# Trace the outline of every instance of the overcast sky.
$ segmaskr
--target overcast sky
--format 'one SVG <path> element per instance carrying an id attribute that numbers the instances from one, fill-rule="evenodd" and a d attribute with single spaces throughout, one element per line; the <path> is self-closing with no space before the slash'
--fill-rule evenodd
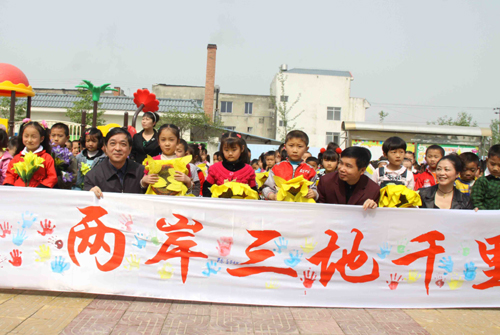
<path id="1" fill-rule="evenodd" d="M 346 70 L 353 74 L 351 96 L 366 98 L 372 105 L 366 116 L 367 121 L 376 121 L 381 109 L 389 113 L 388 122 L 423 123 L 443 115 L 453 116 L 462 111 L 471 112 L 482 127 L 487 125 L 494 116 L 493 107 L 500 107 L 499 83 L 500 77 L 500 1 L 376 1 L 372 0 L 360 1 L 232 1 L 228 0 L 204 1 L 28 1 L 0 0 L 0 62 L 15 64 L 27 75 L 33 88 L 72 88 L 85 78 L 97 84 L 111 83 L 124 89 L 129 96 L 139 88 L 149 88 L 156 83 L 203 86 L 205 81 L 207 43 L 217 43 L 216 82 L 225 93 L 268 94 L 270 83 L 280 64 L 285 63 L 291 68 Z"/>

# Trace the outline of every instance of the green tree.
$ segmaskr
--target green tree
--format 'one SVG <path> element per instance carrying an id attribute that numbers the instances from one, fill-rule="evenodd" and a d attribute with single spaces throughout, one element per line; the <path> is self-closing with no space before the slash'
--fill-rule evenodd
<path id="1" fill-rule="evenodd" d="M 436 125 L 460 126 L 465 126 L 476 127 L 478 126 L 477 122 L 473 120 L 473 116 L 472 115 L 467 113 L 468 112 L 460 112 L 455 119 L 446 116 L 437 118 L 437 121 L 430 122 L 426 122 L 429 124 Z"/>
<path id="2" fill-rule="evenodd" d="M 72 108 L 68 108 L 65 115 L 73 122 L 77 123 L 81 123 L 81 111 L 87 111 L 86 120 L 86 126 L 92 126 L 93 111 L 93 107 L 92 92 L 88 90 L 82 89 L 78 89 L 78 94 L 79 100 L 74 102 L 74 106 Z M 103 116 L 105 112 L 104 110 L 98 110 L 97 117 L 97 126 L 105 125 L 105 121 Z M 101 103 L 97 104 L 100 108 Z"/>
<path id="3" fill-rule="evenodd" d="M 191 140 L 205 140 L 212 136 L 216 136 L 223 132 L 220 128 L 224 126 L 221 121 L 212 121 L 210 117 L 208 116 L 200 109 L 200 113 L 188 113 L 175 110 L 170 111 L 161 114 L 161 122 L 156 126 L 158 127 L 162 124 L 168 123 L 171 124 L 175 124 L 180 130 L 182 136 L 186 131 L 191 130 Z"/>
<path id="4" fill-rule="evenodd" d="M 1 118 L 8 119 L 10 118 L 10 110 L 11 98 L 9 97 L 2 97 L 0 100 L 0 114 Z M 23 120 L 26 116 L 26 102 L 21 103 L 23 104 L 18 104 L 16 103 L 15 112 L 15 121 L 19 121 Z M 18 100 L 16 97 L 16 102 Z"/>
<path id="5" fill-rule="evenodd" d="M 378 115 L 379 115 L 380 120 L 381 124 L 389 114 L 390 113 L 386 113 L 382 110 L 383 111 L 380 111 Z"/>
<path id="6" fill-rule="evenodd" d="M 490 124 L 490 128 L 492 132 L 492 137 L 491 139 L 492 145 L 495 144 L 499 144 L 500 142 L 500 128 L 499 130 L 500 125 L 500 121 L 497 119 L 493 119 Z"/>

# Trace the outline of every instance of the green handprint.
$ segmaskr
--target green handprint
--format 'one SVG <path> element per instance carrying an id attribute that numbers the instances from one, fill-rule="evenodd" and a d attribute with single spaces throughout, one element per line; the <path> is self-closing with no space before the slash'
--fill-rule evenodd
<path id="1" fill-rule="evenodd" d="M 39 259 L 36 259 L 36 262 L 44 262 L 50 260 L 51 256 L 51 252 L 50 247 L 44 244 L 39 246 L 40 251 L 35 251 L 35 252 L 39 257 Z"/>
<path id="2" fill-rule="evenodd" d="M 398 240 L 397 252 L 400 254 L 402 254 L 409 250 L 406 249 L 407 244 L 409 243 L 407 238 L 404 239 L 399 241 Z"/>
<path id="3" fill-rule="evenodd" d="M 94 86 L 90 81 L 84 80 L 82 81 L 86 84 L 84 85 L 78 85 L 75 87 L 79 88 L 83 88 L 88 90 L 93 93 L 92 94 L 92 100 L 95 101 L 99 101 L 101 93 L 103 93 L 107 91 L 118 91 L 117 89 L 109 88 L 108 86 L 112 84 L 106 84 L 99 86 Z"/>
<path id="4" fill-rule="evenodd" d="M 170 279 L 173 275 L 174 270 L 171 264 L 167 262 L 163 266 L 159 271 L 158 269 L 158 274 L 159 274 L 161 279 Z"/>
<path id="5" fill-rule="evenodd" d="M 128 270 L 139 269 L 140 265 L 140 258 L 133 254 L 132 255 L 131 253 L 130 258 L 126 258 L 127 261 L 129 265 L 124 265 L 124 267 Z"/>
<path id="6" fill-rule="evenodd" d="M 154 237 L 151 233 L 150 235 L 150 239 L 151 243 L 152 243 L 156 246 L 157 246 L 161 243 L 157 235 L 157 231 L 154 232 Z"/>

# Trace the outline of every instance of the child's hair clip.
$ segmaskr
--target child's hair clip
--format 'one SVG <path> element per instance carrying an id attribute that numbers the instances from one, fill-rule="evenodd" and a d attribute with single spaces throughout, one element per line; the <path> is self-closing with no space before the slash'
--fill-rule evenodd
<path id="1" fill-rule="evenodd" d="M 321 148 L 320 151 L 320 153 L 323 153 L 327 150 L 325 148 Z"/>
<path id="2" fill-rule="evenodd" d="M 46 129 L 48 129 L 48 126 L 45 120 L 43 120 L 39 123 Z"/>
<path id="3" fill-rule="evenodd" d="M 339 147 L 338 148 L 337 147 L 335 151 L 337 152 L 335 153 L 341 154 L 342 153 L 342 149 Z"/>
<path id="4" fill-rule="evenodd" d="M 89 135 L 90 133 L 90 131 L 86 131 L 85 134 L 85 135 Z"/>
<path id="5" fill-rule="evenodd" d="M 241 138 L 241 135 L 240 134 L 236 134 L 237 137 L 240 138 Z"/>
<path id="6" fill-rule="evenodd" d="M 30 118 L 26 118 L 22 120 L 23 125 L 24 124 L 29 122 L 32 120 Z"/>

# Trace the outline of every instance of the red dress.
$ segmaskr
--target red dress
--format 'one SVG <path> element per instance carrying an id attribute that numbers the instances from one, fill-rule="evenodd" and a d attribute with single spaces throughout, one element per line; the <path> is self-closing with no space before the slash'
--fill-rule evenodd
<path id="1" fill-rule="evenodd" d="M 44 159 L 43 163 L 44 167 L 40 167 L 34 174 L 29 183 L 29 187 L 38 187 L 40 184 L 49 188 L 53 188 L 57 184 L 58 180 L 55 167 L 54 161 L 51 155 L 47 154 L 45 150 L 42 151 L 35 154 Z M 4 185 L 7 184 L 22 187 L 26 186 L 24 182 L 17 174 L 13 169 L 13 164 L 24 161 L 24 156 L 20 153 L 15 155 L 9 164 L 7 171 L 6 177 L 4 181 Z"/>

